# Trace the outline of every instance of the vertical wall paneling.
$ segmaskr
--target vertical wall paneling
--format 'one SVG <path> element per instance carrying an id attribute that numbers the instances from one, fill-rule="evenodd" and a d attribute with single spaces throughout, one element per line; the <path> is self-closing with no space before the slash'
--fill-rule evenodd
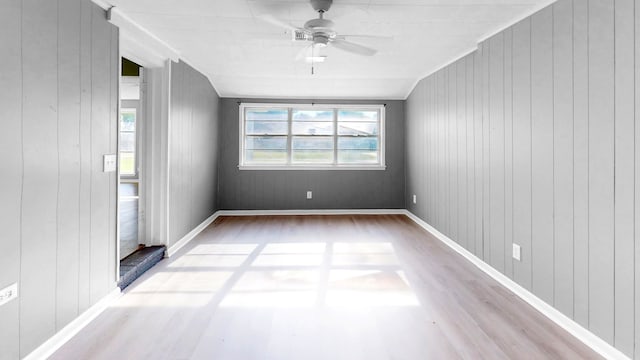
<path id="1" fill-rule="evenodd" d="M 25 357 L 115 287 L 115 173 L 102 173 L 102 155 L 116 152 L 118 42 L 116 29 L 107 22 L 105 12 L 88 0 L 63 0 L 48 2 L 30 1 L 5 1 L 0 4 L 0 41 L 3 53 L 3 66 L 0 70 L 0 121 L 4 122 L 0 142 L 0 153 L 4 154 L 3 173 L 0 186 L 0 224 L 4 230 L 0 256 L 0 288 L 18 282 L 19 298 L 1 306 L 0 357 L 13 359 Z"/>
<path id="2" fill-rule="evenodd" d="M 531 291 L 532 270 L 531 221 L 531 203 L 532 199 L 531 188 L 531 56 L 531 19 L 525 19 L 513 27 L 513 136 L 513 237 L 513 242 L 521 247 L 521 261 L 513 262 L 513 275 L 516 282 Z"/>
<path id="3" fill-rule="evenodd" d="M 612 344 L 614 332 L 614 201 L 614 120 L 614 43 L 614 5 L 612 1 L 600 0 L 593 0 L 589 2 L 588 48 L 589 70 L 589 240 L 589 321 L 590 329 L 596 334 Z"/>
<path id="4" fill-rule="evenodd" d="M 442 72 L 443 74 L 443 89 L 442 87 L 443 97 L 441 107 L 442 108 L 441 121 L 442 120 L 440 137 L 441 143 L 440 149 L 442 161 L 441 169 L 442 175 L 441 190 L 443 194 L 442 205 L 443 207 L 442 228 L 445 234 L 450 234 L 451 216 L 451 205 L 450 201 L 451 197 L 450 188 L 452 171 L 449 166 L 450 160 L 450 146 L 451 142 L 449 137 L 451 132 L 450 125 L 451 121 L 450 106 L 450 67 L 445 67 Z"/>
<path id="5" fill-rule="evenodd" d="M 197 145 L 192 140 L 192 132 L 199 105 L 200 107 L 198 95 L 205 92 L 197 92 L 200 84 L 195 81 L 195 76 L 198 72 L 187 72 L 185 68 L 184 85 L 183 91 L 185 96 L 193 99 L 193 106 L 183 107 L 184 113 L 184 124 L 181 142 L 183 149 L 183 153 L 186 160 L 185 164 L 190 164 L 185 170 L 189 172 L 185 179 L 185 184 L 189 190 L 189 196 L 183 199 L 185 203 L 184 204 L 186 210 L 183 217 L 182 230 L 184 235 L 199 224 L 194 216 L 193 197 L 198 195 L 199 189 L 193 189 L 193 176 L 196 169 L 193 160 L 194 145 Z M 194 151 L 200 151 L 198 148 Z M 212 212 L 206 215 L 214 214 Z"/>
<path id="6" fill-rule="evenodd" d="M 513 75 L 512 69 L 513 65 L 512 55 L 513 45 L 513 30 L 510 28 L 505 30 L 504 35 L 504 130 L 504 222 L 504 250 L 503 254 L 505 265 L 505 273 L 508 277 L 513 278 L 513 265 L 512 254 L 513 232 L 513 98 L 513 83 L 512 79 Z"/>
<path id="7" fill-rule="evenodd" d="M 192 144 L 190 151 L 193 171 L 191 177 L 191 213 L 192 219 L 189 231 L 207 218 L 216 207 L 217 198 L 216 193 L 217 184 L 210 182 L 217 177 L 217 148 L 218 142 L 210 140 L 218 138 L 218 128 L 217 113 L 213 119 L 210 112 L 216 112 L 217 108 L 212 107 L 207 111 L 202 110 L 211 106 L 212 100 L 204 96 L 197 96 L 197 94 L 206 93 L 214 97 L 208 81 L 197 81 L 199 74 L 192 72 L 191 77 L 195 85 L 192 95 L 195 99 L 196 104 L 191 111 L 193 118 L 190 131 L 190 137 Z"/>
<path id="8" fill-rule="evenodd" d="M 429 211 L 429 219 L 433 224 L 435 221 L 435 216 L 437 212 L 435 211 L 436 201 L 435 182 L 436 167 L 434 162 L 435 158 L 435 122 L 433 116 L 436 111 L 433 100 L 435 96 L 435 89 L 433 86 L 434 78 L 427 78 L 423 80 L 424 85 L 427 89 L 427 110 L 432 115 L 427 117 L 427 131 L 426 135 L 427 157 L 426 161 L 430 168 L 428 175 L 428 182 L 427 187 L 428 195 L 427 204 Z M 414 156 L 410 157 L 405 153 L 405 166 L 407 171 L 409 166 L 419 166 Z M 405 137 L 405 142 L 410 142 L 415 134 Z M 407 202 L 412 203 L 410 191 L 407 196 Z M 405 127 L 409 128 L 411 122 L 405 122 Z M 407 119 L 412 118 L 407 110 L 406 114 Z"/>
<path id="9" fill-rule="evenodd" d="M 574 144 L 573 157 L 573 197 L 574 219 L 573 225 L 574 237 L 574 251 L 573 255 L 574 263 L 574 307 L 573 312 L 575 320 L 584 327 L 589 327 L 589 235 L 589 184 L 588 180 L 589 164 L 589 113 L 588 26 L 588 1 L 573 1 L 573 97 L 574 129 L 573 140 Z"/>
<path id="10" fill-rule="evenodd" d="M 504 93 L 504 33 L 500 33 L 489 39 L 489 51 L 487 59 L 489 63 L 488 91 L 488 116 L 485 120 L 489 125 L 488 144 L 489 151 L 488 168 L 489 174 L 488 178 L 489 200 L 489 239 L 490 245 L 489 250 L 488 263 L 501 272 L 505 272 L 505 258 L 504 254 L 505 242 L 505 156 Z"/>
<path id="11" fill-rule="evenodd" d="M 80 56 L 80 30 L 81 6 L 79 0 L 60 0 L 58 4 L 58 14 L 59 18 L 58 37 L 65 41 L 58 41 L 58 69 L 59 77 L 58 86 L 59 106 L 58 110 L 59 170 L 57 234 L 58 238 L 56 280 L 57 285 L 56 300 L 56 326 L 60 329 L 78 315 L 78 310 L 79 248 L 80 195 L 78 191 L 80 184 L 80 95 Z"/>
<path id="12" fill-rule="evenodd" d="M 418 158 L 421 164 L 425 164 L 428 154 L 428 149 L 429 143 L 426 135 L 428 125 L 425 113 L 428 90 L 426 85 L 426 81 L 422 80 L 419 84 L 420 89 L 419 98 L 420 103 L 418 108 L 416 110 L 421 114 L 420 121 L 419 134 L 423 134 L 423 138 L 420 143 L 419 156 Z M 429 196 L 428 166 L 419 166 L 421 181 L 421 196 L 423 200 L 419 203 L 418 203 L 420 211 L 423 215 L 425 219 L 429 217 L 428 205 L 430 201 Z M 381 190 L 379 190 L 386 194 L 382 188 Z"/>
<path id="13" fill-rule="evenodd" d="M 91 152 L 91 117 L 92 113 L 91 104 L 91 85 L 92 61 L 91 54 L 92 4 L 86 1 L 81 1 L 80 36 L 80 69 L 79 78 L 81 90 L 80 99 L 79 141 L 80 157 L 79 212 L 78 277 L 78 312 L 80 313 L 88 309 L 91 304 L 90 295 L 91 271 L 91 260 L 90 256 L 91 248 L 91 181 L 93 174 L 93 168 L 92 163 L 101 159 L 93 159 Z"/>
<path id="14" fill-rule="evenodd" d="M 21 34 L 22 2 L 18 0 L 0 2 L 0 42 L 3 54 L 3 65 L 0 69 L 0 123 L 2 129 L 0 133 L 0 154 L 3 159 L 3 167 L 12 170 L 3 173 L 0 179 L 0 198 L 2 202 L 0 206 L 0 227 L 2 231 L 3 243 L 0 255 L 0 289 L 19 281 L 20 274 L 20 247 L 21 229 L 20 225 L 22 182 L 22 140 L 23 136 L 21 122 L 13 120 L 22 118 L 22 79 Z M 15 300 L 0 307 L 0 317 L 4 325 L 0 328 L 0 347 L 7 358 L 19 358 L 19 301 Z"/>
<path id="15" fill-rule="evenodd" d="M 440 72 L 441 76 L 438 89 L 440 96 L 438 100 L 439 112 L 438 146 L 439 160 L 439 182 L 438 187 L 440 195 L 440 200 L 439 205 L 441 209 L 440 225 L 444 232 L 448 232 L 448 221 L 449 209 L 448 205 L 449 195 L 447 186 L 449 183 L 449 170 L 447 166 L 448 156 L 447 147 L 448 143 L 447 139 L 448 113 L 448 73 L 446 68 Z"/>
<path id="16" fill-rule="evenodd" d="M 449 209 L 448 223 L 449 225 L 449 235 L 453 238 L 458 238 L 457 228 L 458 220 L 458 214 L 457 210 L 458 204 L 458 178 L 457 157 L 457 125 L 458 121 L 457 114 L 457 77 L 456 64 L 448 65 L 448 110 L 447 138 L 448 144 L 447 148 L 448 154 L 448 160 L 447 167 L 449 171 L 448 189 L 449 197 L 447 202 Z"/>
<path id="17" fill-rule="evenodd" d="M 416 86 L 416 90 L 414 93 L 414 98 L 416 102 L 410 111 L 414 114 L 414 120 L 412 130 L 416 132 L 410 136 L 414 136 L 417 141 L 412 154 L 417 154 L 413 158 L 415 169 L 416 185 L 408 199 L 409 203 L 414 203 L 411 195 L 415 194 L 417 197 L 417 203 L 414 205 L 416 213 L 422 213 L 425 217 L 429 216 L 424 213 L 424 209 L 429 201 L 427 192 L 428 184 L 425 180 L 425 167 L 417 165 L 425 161 L 424 155 L 425 149 L 428 145 L 428 139 L 417 140 L 422 133 L 426 124 L 426 120 L 423 115 L 422 110 L 424 107 L 425 80 L 421 80 Z"/>
<path id="18" fill-rule="evenodd" d="M 634 57 L 635 61 L 634 67 L 635 81 L 634 117 L 635 121 L 635 149 L 634 153 L 635 157 L 634 162 L 635 167 L 634 202 L 634 230 L 635 253 L 634 257 L 635 271 L 635 288 L 634 301 L 635 307 L 634 311 L 635 315 L 635 332 L 634 341 L 635 347 L 634 360 L 640 360 L 640 145 L 640 125 L 638 125 L 640 118 L 640 6 L 634 3 L 635 43 L 634 49 L 635 49 Z"/>
<path id="19" fill-rule="evenodd" d="M 474 167 L 475 191 L 474 189 L 475 199 L 475 255 L 482 259 L 484 256 L 484 241 L 483 234 L 484 230 L 483 209 L 484 209 L 483 202 L 483 144 L 482 137 L 483 129 L 482 124 L 483 106 L 482 85 L 482 46 L 480 45 L 477 52 L 473 53 L 474 61 L 474 156 L 475 162 Z"/>
<path id="20" fill-rule="evenodd" d="M 415 97 L 417 102 L 413 108 L 413 111 L 416 116 L 414 126 L 416 141 L 415 145 L 413 149 L 413 154 L 416 154 L 415 161 L 416 165 L 420 163 L 420 158 L 419 154 L 421 154 L 422 142 L 420 138 L 421 118 L 419 114 L 421 90 L 420 83 L 418 83 L 416 88 Z M 413 192 L 416 196 L 418 200 L 415 206 L 416 213 L 421 213 L 421 203 L 426 200 L 421 196 L 423 187 L 422 176 L 422 169 L 420 166 L 416 166 L 415 173 L 415 186 Z M 257 206 L 262 206 L 259 202 Z M 309 206 L 308 202 L 304 205 Z"/>
<path id="21" fill-rule="evenodd" d="M 432 169 L 429 171 L 430 177 L 430 195 L 431 220 L 434 224 L 439 210 L 437 207 L 437 201 L 435 201 L 438 193 L 437 184 L 437 156 L 436 147 L 437 143 L 436 138 L 436 129 L 437 108 L 435 104 L 437 94 L 436 81 L 435 77 L 427 77 L 427 83 L 430 90 L 429 105 L 429 132 L 428 137 L 430 144 L 429 167 Z"/>
<path id="22" fill-rule="evenodd" d="M 184 173 L 183 169 L 184 161 L 180 161 L 182 155 L 181 136 L 183 127 L 182 124 L 182 108 L 181 110 L 183 92 L 182 87 L 183 76 L 181 67 L 176 67 L 171 64 L 170 96 L 171 100 L 169 122 L 169 140 L 168 161 L 170 165 L 168 169 L 168 184 L 169 188 L 168 195 L 168 209 L 169 213 L 168 220 L 168 242 L 175 238 L 181 229 L 176 229 L 176 224 L 181 224 L 184 213 L 180 211 L 183 207 L 181 205 L 187 188 L 182 184 L 183 176 L 176 176 Z"/>
<path id="23" fill-rule="evenodd" d="M 92 24 L 91 55 L 92 59 L 91 80 L 91 154 L 92 160 L 91 197 L 91 250 L 90 254 L 91 266 L 90 301 L 94 303 L 103 297 L 107 292 L 109 273 L 108 269 L 110 260 L 107 256 L 109 249 L 109 224 L 111 197 L 109 191 L 112 178 L 111 173 L 102 173 L 102 155 L 110 153 L 109 135 L 110 127 L 110 64 L 110 37 L 111 25 L 104 21 L 105 15 L 104 11 L 98 7 L 92 7 Z"/>
<path id="24" fill-rule="evenodd" d="M 217 172 L 218 146 L 217 138 L 219 98 L 207 78 L 184 62 L 171 63 L 171 94 L 170 98 L 171 128 L 169 135 L 169 201 L 168 206 L 170 214 L 168 219 L 169 223 L 168 246 L 173 245 L 185 235 L 215 212 L 217 201 L 216 197 L 218 176 Z"/>
<path id="25" fill-rule="evenodd" d="M 419 104 L 420 91 L 416 91 L 415 98 L 418 103 L 415 104 L 412 109 L 415 115 L 415 120 L 412 125 L 412 131 L 416 132 L 412 135 L 415 141 L 415 146 L 412 148 L 413 154 L 419 154 L 424 139 L 421 139 L 420 126 L 420 122 L 423 120 L 419 114 L 420 102 Z M 426 197 L 421 196 L 423 183 L 421 183 L 422 173 L 422 167 L 419 165 L 421 160 L 419 156 L 414 156 L 413 160 L 415 167 L 415 180 L 412 194 L 415 194 L 418 202 L 414 205 L 417 213 L 421 211 L 420 207 L 421 203 L 427 201 Z M 420 85 L 424 82 L 417 84 Z"/>
<path id="26" fill-rule="evenodd" d="M 466 113 L 466 59 L 463 58 L 454 65 L 457 72 L 457 83 L 456 87 L 457 93 L 457 104 L 456 108 L 457 118 L 457 161 L 455 165 L 457 170 L 457 191 L 458 197 L 456 218 L 458 219 L 457 228 L 458 242 L 464 247 L 468 249 L 468 238 L 467 229 L 468 225 L 467 210 L 468 199 L 467 188 L 467 175 L 466 158 L 467 154 L 466 143 L 467 118 Z"/>
<path id="27" fill-rule="evenodd" d="M 434 205 L 433 196 L 433 167 L 429 165 L 432 163 L 433 147 L 433 140 L 432 117 L 426 114 L 424 118 L 425 124 L 425 137 L 424 141 L 425 143 L 424 166 L 428 169 L 426 173 L 426 182 L 425 187 L 426 195 L 425 204 L 427 212 L 426 218 L 433 222 L 433 203 Z M 433 111 L 432 98 L 433 90 L 431 86 L 431 79 L 427 78 L 422 80 L 425 91 L 425 106 L 424 110 L 427 112 Z M 406 154 L 404 159 L 407 159 Z M 405 126 L 409 124 L 406 122 Z"/>
<path id="28" fill-rule="evenodd" d="M 22 101 L 23 111 L 23 187 L 21 224 L 22 228 L 20 286 L 20 339 L 21 355 L 25 355 L 52 335 L 55 330 L 56 258 L 57 236 L 58 168 L 58 140 L 56 135 L 58 131 L 57 56 L 57 2 L 23 1 L 22 25 L 23 83 Z"/>
<path id="29" fill-rule="evenodd" d="M 615 314 L 614 343 L 616 347 L 629 356 L 633 356 L 634 346 L 634 318 L 628 315 L 634 313 L 634 171 L 634 149 L 635 144 L 634 133 L 634 78 L 630 75 L 635 71 L 634 56 L 634 0 L 615 0 L 615 41 L 614 45 L 615 51 L 615 140 L 615 164 L 615 200 L 615 236 L 614 263 L 615 285 L 614 283 Z"/>
<path id="30" fill-rule="evenodd" d="M 413 155 L 414 154 L 418 155 L 414 159 L 416 167 L 416 185 L 412 193 L 417 196 L 417 202 L 415 206 L 416 213 L 422 214 L 423 218 L 427 216 L 425 210 L 428 202 L 427 183 L 425 179 L 426 174 L 424 166 L 419 166 L 417 165 L 423 162 L 427 144 L 427 139 L 423 137 L 422 139 L 417 140 Z M 416 86 L 415 98 L 417 102 L 412 110 L 415 115 L 416 122 L 413 124 L 416 134 L 412 134 L 418 139 L 422 135 L 426 125 L 426 120 L 423 115 L 422 110 L 424 107 L 424 98 L 426 89 L 424 80 L 421 80 Z M 411 197 L 409 202 L 413 202 Z"/>
<path id="31" fill-rule="evenodd" d="M 482 162 L 483 176 L 482 174 L 483 188 L 482 192 L 483 200 L 483 258 L 487 263 L 491 263 L 492 256 L 491 252 L 493 243 L 491 236 L 491 220 L 492 216 L 491 209 L 491 185 L 490 181 L 492 168 L 491 167 L 491 112 L 492 97 L 491 90 L 491 68 L 490 64 L 491 46 L 491 41 L 487 41 L 481 45 L 482 49 L 481 57 L 482 75 L 481 87 L 483 96 L 482 107 L 483 111 L 482 116 Z"/>
<path id="32" fill-rule="evenodd" d="M 477 50 L 429 76 L 421 82 L 433 90 L 431 96 L 412 96 L 423 92 L 418 86 L 407 100 L 408 149 L 412 149 L 412 142 L 427 138 L 433 150 L 432 158 L 407 151 L 407 184 L 414 183 L 417 169 L 428 174 L 424 181 L 432 182 L 434 200 L 426 221 L 486 262 L 630 357 L 640 360 L 640 236 L 637 231 L 640 226 L 640 127 L 636 126 L 637 110 L 640 106 L 640 7 L 632 0 L 560 0 L 481 43 Z M 521 261 L 511 258 L 511 244 L 521 245 Z M 426 128 L 415 128 L 418 120 L 427 122 Z"/>
<path id="33" fill-rule="evenodd" d="M 119 263 L 110 259 L 118 259 L 119 247 L 117 231 L 119 229 L 118 224 L 118 179 L 109 182 L 109 230 L 108 236 L 109 240 L 108 246 L 107 277 L 107 291 L 117 285 L 119 274 L 116 269 L 119 269 Z M 109 99 L 113 101 L 114 99 L 120 100 L 119 91 L 120 57 L 119 48 L 119 29 L 110 25 L 109 61 L 110 65 L 109 75 L 110 91 Z M 119 106 L 110 106 L 108 122 L 109 126 L 109 154 L 118 154 L 118 136 Z"/>
<path id="34" fill-rule="evenodd" d="M 553 111 L 554 126 L 553 131 L 554 166 L 553 170 L 554 180 L 554 256 L 554 306 L 569 317 L 573 315 L 573 189 L 573 92 L 572 15 L 572 2 L 568 0 L 561 0 L 553 6 Z"/>
<path id="35" fill-rule="evenodd" d="M 475 201 L 476 197 L 475 190 L 475 174 L 474 123 L 475 119 L 474 108 L 474 56 L 469 54 L 466 58 L 466 82 L 465 86 L 466 104 L 465 114 L 466 118 L 466 132 L 467 136 L 466 141 L 467 158 L 466 170 L 467 178 L 466 182 L 467 186 L 467 205 L 465 208 L 467 212 L 467 249 L 473 253 L 476 251 L 475 232 L 476 223 L 475 212 Z"/>
<path id="36" fill-rule="evenodd" d="M 412 146 L 415 146 L 415 141 L 413 138 L 413 125 L 414 121 L 407 121 L 405 125 L 404 132 L 405 139 L 407 140 L 404 145 L 405 165 L 406 174 L 405 179 L 405 194 L 404 192 L 405 199 L 404 201 L 407 209 L 413 213 L 415 212 L 415 206 L 412 200 L 412 196 L 414 193 L 414 188 L 413 181 L 415 177 L 413 173 L 417 167 L 417 163 L 414 165 L 415 158 L 407 156 L 412 153 Z M 416 116 L 413 110 L 417 103 L 415 96 L 415 92 L 413 92 L 408 96 L 405 109 L 407 117 L 413 120 Z M 287 205 L 290 205 L 291 201 L 287 201 Z"/>
<path id="37" fill-rule="evenodd" d="M 436 144 L 436 172 L 437 206 L 439 210 L 435 221 L 439 229 L 445 229 L 444 224 L 444 214 L 446 214 L 444 206 L 445 199 L 444 195 L 443 186 L 444 182 L 443 177 L 445 170 L 442 150 L 444 146 L 443 139 L 444 111 L 445 111 L 443 106 L 445 98 L 444 93 L 444 71 L 440 71 L 435 75 L 436 87 L 436 97 L 434 106 L 437 114 L 435 118 L 436 122 L 435 140 Z"/>
<path id="38" fill-rule="evenodd" d="M 423 138 L 418 142 L 419 146 L 417 150 L 418 157 L 417 158 L 420 164 L 424 164 L 425 156 L 426 139 L 424 136 L 425 132 L 426 120 L 424 116 L 425 98 L 426 89 L 424 80 L 418 84 L 418 89 L 417 94 L 419 102 L 417 108 L 415 109 L 419 115 L 417 127 L 418 134 L 423 135 Z M 419 185 L 418 193 L 421 200 L 418 204 L 418 213 L 422 214 L 423 219 L 426 217 L 426 206 L 428 201 L 427 190 L 427 183 L 425 175 L 426 166 L 419 166 Z"/>
<path id="39" fill-rule="evenodd" d="M 429 92 L 428 84 L 426 80 L 420 82 L 422 93 L 420 99 L 421 105 L 420 109 L 421 115 L 421 124 L 422 126 L 420 132 L 423 136 L 421 151 L 420 162 L 425 165 L 420 167 L 422 172 L 422 176 L 423 182 L 422 186 L 423 200 L 421 204 L 422 210 L 424 214 L 424 218 L 429 218 L 430 214 L 429 207 L 431 200 L 429 189 L 430 181 L 430 168 L 426 165 L 429 154 L 429 147 L 430 143 L 427 135 L 428 133 L 428 119 L 426 115 L 426 110 L 428 106 Z M 381 193 L 390 194 L 383 189 L 379 189 Z M 394 186 L 391 182 L 388 186 Z"/>
<path id="40" fill-rule="evenodd" d="M 531 93 L 532 179 L 532 258 L 533 292 L 542 299 L 549 303 L 553 303 L 554 272 L 553 267 L 553 221 L 553 159 L 554 155 L 553 142 L 553 75 L 552 38 L 553 14 L 550 6 L 531 16 Z"/>
<path id="41" fill-rule="evenodd" d="M 430 142 L 428 137 L 429 133 L 428 126 L 429 126 L 428 119 L 426 115 L 426 110 L 428 106 L 429 90 L 426 79 L 422 79 L 419 84 L 421 90 L 419 100 L 420 107 L 416 110 L 422 115 L 419 116 L 421 124 L 420 133 L 424 136 L 421 145 L 419 160 L 422 164 L 426 164 L 428 160 Z M 431 201 L 430 198 L 430 190 L 429 170 L 428 166 L 419 166 L 423 183 L 422 188 L 423 198 L 420 211 L 424 214 L 424 218 L 430 218 L 430 210 L 429 205 Z"/>

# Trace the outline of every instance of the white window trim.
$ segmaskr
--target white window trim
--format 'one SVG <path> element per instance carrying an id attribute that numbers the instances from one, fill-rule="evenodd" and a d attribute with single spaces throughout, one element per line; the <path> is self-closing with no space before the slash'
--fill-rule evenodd
<path id="1" fill-rule="evenodd" d="M 386 129 L 385 125 L 386 107 L 384 104 L 324 104 L 302 103 L 240 103 L 239 108 L 239 147 L 238 151 L 239 161 L 238 170 L 386 170 L 385 155 L 385 139 Z M 380 117 L 379 122 L 379 164 L 365 164 L 361 165 L 353 164 L 347 164 L 343 165 L 337 164 L 282 164 L 268 165 L 262 164 L 256 165 L 248 164 L 244 164 L 244 151 L 245 129 L 244 118 L 245 108 L 250 108 L 252 107 L 275 108 L 292 108 L 306 110 L 339 109 L 357 109 L 361 110 L 372 109 L 379 110 Z M 333 134 L 334 141 L 337 141 L 337 135 Z M 288 138 L 291 139 L 291 133 L 289 128 Z M 291 119 L 288 119 L 289 126 L 291 126 Z M 334 153 L 338 152 L 334 146 Z M 333 120 L 337 123 L 337 117 Z"/>

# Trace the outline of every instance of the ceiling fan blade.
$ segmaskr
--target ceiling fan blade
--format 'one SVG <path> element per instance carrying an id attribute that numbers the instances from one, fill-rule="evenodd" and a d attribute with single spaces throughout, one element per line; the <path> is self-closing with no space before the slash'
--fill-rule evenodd
<path id="1" fill-rule="evenodd" d="M 361 55 L 372 56 L 376 54 L 377 50 L 358 44 L 344 40 L 340 39 L 335 39 L 330 43 L 337 48 L 345 51 Z"/>
<path id="2" fill-rule="evenodd" d="M 282 20 L 278 19 L 271 15 L 267 14 L 265 14 L 257 16 L 257 18 L 265 22 L 278 27 L 293 31 L 297 30 L 307 32 L 305 29 L 296 27 Z"/>
<path id="3" fill-rule="evenodd" d="M 389 40 L 393 40 L 394 36 L 373 35 L 361 34 L 340 34 L 342 35 L 338 35 L 334 38 L 341 40 L 345 40 L 348 38 L 359 38 L 372 39 Z"/>

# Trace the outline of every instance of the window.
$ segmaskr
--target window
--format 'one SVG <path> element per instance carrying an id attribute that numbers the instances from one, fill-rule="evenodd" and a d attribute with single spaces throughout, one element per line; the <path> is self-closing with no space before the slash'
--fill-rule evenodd
<path id="1" fill-rule="evenodd" d="M 136 108 L 129 109 L 121 108 L 120 125 L 120 174 L 123 176 L 136 176 Z"/>
<path id="2" fill-rule="evenodd" d="M 264 104 L 240 104 L 240 151 L 239 168 L 247 169 L 384 169 L 384 120 L 385 114 L 383 105 L 300 105 Z"/>

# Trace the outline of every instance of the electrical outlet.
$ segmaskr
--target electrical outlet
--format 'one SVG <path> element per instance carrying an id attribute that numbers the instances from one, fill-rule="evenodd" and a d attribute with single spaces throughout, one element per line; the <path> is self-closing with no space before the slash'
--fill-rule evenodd
<path id="1" fill-rule="evenodd" d="M 115 154 L 106 154 L 104 155 L 103 156 L 103 172 L 115 172 L 117 168 L 117 155 Z"/>
<path id="2" fill-rule="evenodd" d="M 520 246 L 516 244 L 512 244 L 512 257 L 517 260 L 520 261 L 521 259 L 521 248 Z"/>
<path id="3" fill-rule="evenodd" d="M 312 199 L 312 191 L 307 191 L 306 198 L 308 199 Z"/>
<path id="4" fill-rule="evenodd" d="M 412 197 L 413 204 L 416 204 L 417 202 L 417 196 L 414 194 Z"/>
<path id="5" fill-rule="evenodd" d="M 0 306 L 18 297 L 18 287 L 17 283 L 15 283 L 1 290 L 0 291 Z"/>

